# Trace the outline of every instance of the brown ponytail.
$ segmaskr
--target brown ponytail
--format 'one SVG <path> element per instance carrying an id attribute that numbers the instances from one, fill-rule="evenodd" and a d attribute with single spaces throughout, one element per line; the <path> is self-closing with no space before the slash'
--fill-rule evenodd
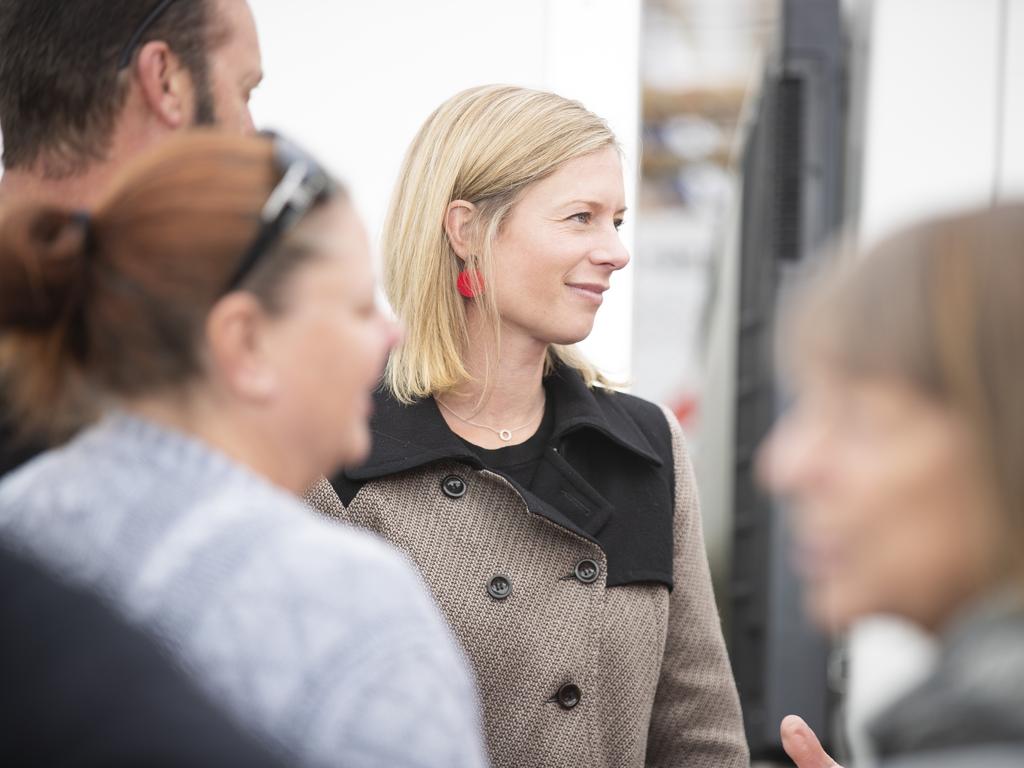
<path id="1" fill-rule="evenodd" d="M 283 173 L 275 161 L 273 142 L 264 137 L 238 137 L 211 131 L 192 131 L 167 140 L 126 167 L 89 220 L 66 211 L 38 207 L 13 210 L 0 223 L 0 369 L 19 424 L 57 434 L 79 426 L 91 416 L 100 397 L 128 399 L 180 387 L 203 374 L 203 344 L 205 319 L 257 232 L 261 209 Z M 281 310 L 280 294 L 288 276 L 306 257 L 287 236 L 270 251 L 243 285 L 273 313 Z"/>
<path id="2" fill-rule="evenodd" d="M 86 418 L 85 397 L 79 367 L 85 354 L 81 313 L 88 277 L 87 270 L 91 240 L 88 218 L 48 206 L 31 205 L 13 207 L 0 216 L 0 368 L 4 370 L 3 392 L 23 433 L 43 431 L 58 439 Z"/>
<path id="3" fill-rule="evenodd" d="M 66 317 L 69 301 L 81 295 L 84 279 L 88 243 L 88 218 L 50 207 L 26 206 L 13 209 L 0 219 L 0 333 L 9 330 L 46 331 Z"/>

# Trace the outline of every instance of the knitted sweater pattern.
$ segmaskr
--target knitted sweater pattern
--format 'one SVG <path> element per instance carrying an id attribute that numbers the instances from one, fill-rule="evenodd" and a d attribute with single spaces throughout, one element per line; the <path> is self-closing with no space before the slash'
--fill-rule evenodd
<path id="1" fill-rule="evenodd" d="M 296 498 L 197 440 L 123 413 L 115 413 L 59 449 L 46 453 L 0 482 L 0 537 L 68 580 L 96 590 L 129 619 L 154 634 L 209 695 L 237 719 L 303 766 L 485 766 L 475 689 L 465 661 L 417 574 L 402 556 L 372 536 L 317 518 Z"/>

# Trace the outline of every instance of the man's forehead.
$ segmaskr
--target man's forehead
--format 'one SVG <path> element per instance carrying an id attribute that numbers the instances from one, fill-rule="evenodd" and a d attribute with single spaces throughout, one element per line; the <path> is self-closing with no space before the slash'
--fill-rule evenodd
<path id="1" fill-rule="evenodd" d="M 246 0 L 211 0 L 211 5 L 217 15 L 217 20 L 225 35 L 220 47 L 236 59 L 239 65 L 253 71 L 247 74 L 257 78 L 262 77 L 260 48 L 254 18 Z"/>
<path id="2" fill-rule="evenodd" d="M 258 50 L 258 41 L 254 17 L 248 3 L 244 0 L 209 0 L 211 13 L 215 21 L 221 28 L 228 38 L 225 42 L 232 42 L 255 46 Z"/>

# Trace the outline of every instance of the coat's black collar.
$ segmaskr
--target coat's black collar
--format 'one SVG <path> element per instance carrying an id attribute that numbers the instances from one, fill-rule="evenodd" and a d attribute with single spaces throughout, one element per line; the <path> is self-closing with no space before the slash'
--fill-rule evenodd
<path id="1" fill-rule="evenodd" d="M 560 365 L 546 380 L 547 389 L 554 401 L 556 422 L 554 432 L 555 438 L 561 438 L 578 430 L 593 429 L 621 447 L 632 452 L 656 466 L 661 466 L 663 461 L 633 418 L 629 415 L 613 393 L 603 391 L 599 394 L 587 387 L 581 376 L 576 370 Z"/>
<path id="2" fill-rule="evenodd" d="M 449 428 L 433 399 L 426 399 L 408 406 L 399 403 L 383 390 L 375 394 L 375 413 L 371 421 L 373 444 L 371 455 L 363 465 L 344 471 L 351 480 L 364 481 L 419 467 L 440 460 L 456 460 L 481 468 L 480 461 Z M 586 386 L 578 371 L 560 365 L 545 381 L 548 395 L 553 401 L 555 422 L 553 436 L 556 442 L 573 433 L 590 430 L 657 466 L 661 466 L 663 462 L 636 423 L 617 402 L 614 394 L 597 394 Z"/>
<path id="3" fill-rule="evenodd" d="M 577 371 L 562 367 L 544 380 L 554 421 L 550 449 L 539 460 L 529 490 L 507 477 L 532 512 L 600 546 L 607 556 L 607 587 L 650 580 L 673 585 L 673 533 L 674 487 L 670 430 L 658 408 L 633 397 L 588 389 Z M 402 406 L 385 392 L 378 392 L 372 425 L 373 450 L 365 465 L 346 470 L 331 481 L 344 505 L 355 503 L 363 484 L 442 461 L 453 461 L 484 470 L 479 458 L 448 427 L 433 398 Z"/>

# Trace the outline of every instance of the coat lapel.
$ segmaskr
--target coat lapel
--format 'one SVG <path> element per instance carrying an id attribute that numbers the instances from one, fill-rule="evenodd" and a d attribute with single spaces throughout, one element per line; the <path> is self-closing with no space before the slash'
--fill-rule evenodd
<path id="1" fill-rule="evenodd" d="M 626 550 L 626 561 L 651 559 L 642 553 L 650 548 L 617 541 L 631 525 L 623 515 L 637 515 L 632 498 L 617 487 L 613 497 L 630 499 L 630 507 L 616 510 L 616 504 L 595 487 L 595 482 L 610 480 L 627 484 L 637 469 L 644 475 L 665 475 L 664 461 L 616 395 L 596 395 L 573 369 L 559 367 L 545 380 L 550 406 L 554 408 L 554 424 L 550 447 L 540 459 L 530 490 L 508 478 L 533 513 L 601 546 L 607 552 Z M 485 469 L 478 458 L 451 430 L 431 397 L 406 406 L 381 389 L 375 395 L 375 411 L 371 423 L 373 444 L 370 456 L 363 465 L 344 471 L 330 481 L 344 504 L 348 505 L 364 483 L 443 461 L 458 461 L 476 469 Z M 598 477 L 589 482 L 580 469 L 594 467 L 593 458 L 600 457 L 599 466 L 621 466 L 624 470 L 614 478 Z M 662 556 L 656 556 L 657 572 L 666 572 L 665 580 L 671 584 L 671 545 L 666 563 L 660 563 Z M 670 527 L 672 514 L 670 497 L 664 510 L 651 512 L 659 519 L 665 515 Z M 608 525 L 617 515 L 621 519 L 613 526 Z M 671 529 L 667 531 L 670 546 Z"/>

